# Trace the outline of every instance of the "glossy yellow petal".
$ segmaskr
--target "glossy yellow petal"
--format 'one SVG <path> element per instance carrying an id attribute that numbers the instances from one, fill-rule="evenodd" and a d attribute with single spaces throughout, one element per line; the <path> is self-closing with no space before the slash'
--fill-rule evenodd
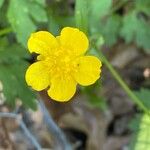
<path id="1" fill-rule="evenodd" d="M 28 48 L 31 53 L 34 52 L 39 54 L 43 54 L 45 55 L 53 53 L 53 51 L 57 48 L 58 44 L 56 38 L 50 33 L 46 31 L 39 31 L 35 33 L 32 33 L 28 41 Z"/>
<path id="2" fill-rule="evenodd" d="M 77 66 L 77 70 L 74 74 L 74 77 L 78 83 L 84 86 L 90 85 L 94 83 L 100 76 L 101 68 L 100 70 L 101 64 L 101 63 L 99 59 L 93 56 L 84 56 L 79 58 L 78 58 L 76 62 L 78 67 Z"/>
<path id="3" fill-rule="evenodd" d="M 70 51 L 74 55 L 76 56 L 84 54 L 87 50 L 88 48 L 89 42 L 86 36 L 83 32 L 76 28 L 66 27 L 62 29 L 61 33 L 62 34 L 58 37 L 61 44 L 65 49 L 64 50 Z"/>
<path id="4" fill-rule="evenodd" d="M 46 88 L 47 88 L 50 83 L 50 77 L 48 68 L 46 67 L 42 61 L 38 61 L 40 62 L 32 63 L 34 64 L 30 65 L 26 72 L 25 78 L 28 85 L 32 87 L 34 89 L 38 91 L 42 90 Z"/>
<path id="5" fill-rule="evenodd" d="M 53 78 L 51 81 L 51 85 L 49 90 L 48 91 L 48 95 L 53 99 L 60 102 L 64 102 L 70 100 L 73 96 L 75 94 L 76 88 L 76 83 L 72 77 L 66 76 L 67 77 L 58 76 L 60 77 Z"/>

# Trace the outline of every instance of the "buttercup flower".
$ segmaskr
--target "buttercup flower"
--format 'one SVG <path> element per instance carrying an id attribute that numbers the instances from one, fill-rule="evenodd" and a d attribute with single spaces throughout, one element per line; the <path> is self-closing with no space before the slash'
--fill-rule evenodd
<path id="1" fill-rule="evenodd" d="M 33 63 L 27 70 L 25 76 L 27 84 L 37 91 L 39 91 L 47 88 L 48 95 L 53 99 L 60 102 L 67 101 L 72 98 L 75 93 L 76 89 L 77 83 L 84 86 L 90 85 L 94 83 L 100 76 L 100 71 L 101 63 L 99 59 L 93 56 L 84 56 L 89 46 L 89 42 L 85 34 L 76 28 L 66 27 L 61 30 L 60 36 L 55 37 L 50 33 L 46 31 L 41 31 L 31 34 L 31 35 L 28 41 L 28 48 L 31 53 L 34 52 L 39 54 L 37 58 L 37 62 Z"/>

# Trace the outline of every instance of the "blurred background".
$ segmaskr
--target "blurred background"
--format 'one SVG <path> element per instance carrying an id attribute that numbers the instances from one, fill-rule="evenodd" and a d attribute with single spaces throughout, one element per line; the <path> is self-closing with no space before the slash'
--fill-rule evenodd
<path id="1" fill-rule="evenodd" d="M 117 70 L 118 74 L 131 90 L 131 93 L 137 97 L 148 111 L 150 107 L 150 0 L 0 0 L 0 138 L 0 150 L 34 150 L 38 149 L 53 150 L 150 150 L 150 118 L 131 98 L 129 93 L 121 87 L 108 66 L 112 64 L 113 69 Z M 61 29 L 66 26 L 77 27 L 87 34 L 91 43 L 97 41 L 99 48 L 97 52 L 94 51 L 94 47 L 90 44 L 89 52 L 97 56 L 100 51 L 106 56 L 109 61 L 103 63 L 101 78 L 94 85 L 87 87 L 78 87 L 76 94 L 68 103 L 59 103 L 52 100 L 47 96 L 46 91 L 36 92 L 31 89 L 26 85 L 24 77 L 27 67 L 35 61 L 35 55 L 28 54 L 27 45 L 27 40 L 32 32 L 40 30 L 47 30 L 55 35 L 59 34 Z"/>

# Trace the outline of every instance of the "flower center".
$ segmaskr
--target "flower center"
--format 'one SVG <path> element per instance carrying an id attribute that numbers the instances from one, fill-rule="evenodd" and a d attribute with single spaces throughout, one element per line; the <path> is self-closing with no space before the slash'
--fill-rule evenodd
<path id="1" fill-rule="evenodd" d="M 64 51 L 65 50 L 60 50 L 58 51 L 53 55 L 50 63 L 52 62 L 52 66 L 50 71 L 53 77 L 54 76 L 67 76 L 68 74 L 70 75 L 75 72 L 76 72 L 77 68 L 77 66 L 74 61 L 74 57 L 68 53 L 67 54 L 67 50 L 65 54 Z"/>

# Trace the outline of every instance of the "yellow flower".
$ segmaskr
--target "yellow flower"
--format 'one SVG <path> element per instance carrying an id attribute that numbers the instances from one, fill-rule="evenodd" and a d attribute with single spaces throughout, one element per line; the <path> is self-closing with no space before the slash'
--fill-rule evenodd
<path id="1" fill-rule="evenodd" d="M 100 71 L 101 63 L 99 59 L 93 56 L 84 56 L 88 48 L 89 43 L 87 38 L 85 34 L 76 28 L 66 27 L 62 29 L 60 36 L 55 37 L 50 33 L 46 31 L 41 31 L 31 34 L 31 35 L 28 41 L 28 48 L 31 53 L 34 52 L 39 54 L 37 58 L 38 61 L 34 63 L 28 68 L 25 76 L 27 84 L 34 89 L 38 91 L 48 88 L 48 95 L 53 99 L 61 102 L 68 101 L 75 94 L 77 83 L 84 86 L 90 85 L 94 83 L 100 76 Z"/>

